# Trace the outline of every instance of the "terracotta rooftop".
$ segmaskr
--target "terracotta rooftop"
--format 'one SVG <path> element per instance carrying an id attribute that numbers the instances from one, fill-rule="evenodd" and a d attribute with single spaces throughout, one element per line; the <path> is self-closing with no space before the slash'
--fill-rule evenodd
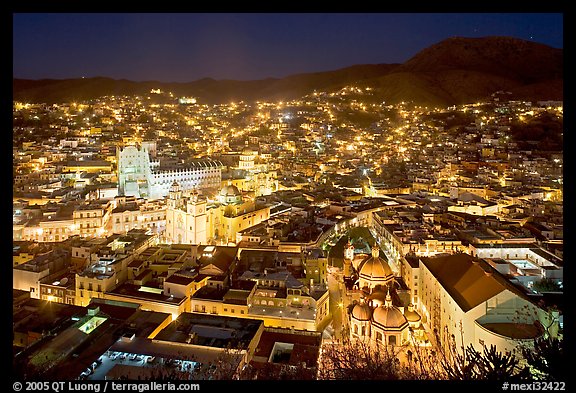
<path id="1" fill-rule="evenodd" d="M 420 259 L 442 286 L 458 304 L 463 311 L 466 312 L 508 288 L 491 274 L 487 274 L 480 264 L 470 255 L 458 253 L 444 256 L 430 257 L 424 257 Z"/>

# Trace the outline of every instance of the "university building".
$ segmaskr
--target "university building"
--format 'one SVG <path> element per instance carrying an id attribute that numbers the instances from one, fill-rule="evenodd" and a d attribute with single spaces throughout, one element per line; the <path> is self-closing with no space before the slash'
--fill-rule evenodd
<path id="1" fill-rule="evenodd" d="M 145 145 L 139 147 L 130 145 L 122 149 L 117 149 L 118 177 L 118 195 L 142 197 L 149 199 L 160 199 L 167 195 L 172 184 L 177 181 L 183 189 L 188 190 L 194 188 L 200 189 L 211 188 L 221 188 L 221 178 L 222 162 L 209 160 L 193 162 L 186 165 L 161 165 L 160 160 L 151 160 L 149 146 Z"/>

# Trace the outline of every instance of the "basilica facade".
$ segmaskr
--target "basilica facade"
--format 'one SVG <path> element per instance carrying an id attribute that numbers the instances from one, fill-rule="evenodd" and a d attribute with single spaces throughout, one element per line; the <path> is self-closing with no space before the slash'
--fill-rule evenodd
<path id="1" fill-rule="evenodd" d="M 354 274 L 357 279 L 354 287 L 362 293 L 360 300 L 354 306 L 349 316 L 349 333 L 351 339 L 358 339 L 379 344 L 398 346 L 407 344 L 410 340 L 409 329 L 418 330 L 421 326 L 421 317 L 414 309 L 412 303 L 406 306 L 394 304 L 391 291 L 395 292 L 395 277 L 387 261 L 380 256 L 380 250 L 377 244 L 372 247 L 370 256 L 362 255 L 355 255 L 353 246 L 349 243 L 345 249 L 344 268 L 344 277 L 350 277 Z"/>
<path id="2" fill-rule="evenodd" d="M 171 186 L 168 195 L 166 213 L 166 224 L 165 239 L 166 243 L 189 244 L 228 244 L 237 242 L 237 233 L 247 228 L 258 224 L 270 218 L 270 206 L 258 204 L 254 201 L 245 199 L 236 186 L 230 184 L 223 187 L 215 197 L 210 200 L 195 189 L 184 192 L 178 182 L 174 181 Z"/>

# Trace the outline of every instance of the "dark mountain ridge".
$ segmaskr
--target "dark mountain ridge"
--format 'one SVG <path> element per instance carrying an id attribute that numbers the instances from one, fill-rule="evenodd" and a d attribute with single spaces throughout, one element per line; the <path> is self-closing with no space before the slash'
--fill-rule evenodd
<path id="1" fill-rule="evenodd" d="M 332 71 L 298 74 L 285 77 L 249 81 L 219 80 L 206 78 L 186 83 L 170 83 L 154 81 L 136 82 L 124 79 L 118 80 L 102 77 L 58 80 L 54 79 L 33 80 L 13 79 L 13 99 L 19 101 L 53 103 L 92 99 L 107 95 L 122 95 L 147 94 L 153 87 L 172 92 L 177 96 L 193 96 L 206 103 L 225 103 L 233 101 L 247 101 L 266 100 L 275 101 L 295 99 L 317 90 L 334 91 L 348 85 L 372 87 L 375 98 L 390 103 L 410 101 L 423 105 L 441 106 L 474 102 L 485 99 L 498 90 L 511 91 L 511 98 L 538 100 L 563 100 L 563 50 L 537 43 L 508 37 L 463 38 L 455 37 L 444 40 L 421 51 L 403 64 L 372 64 L 356 65 Z"/>

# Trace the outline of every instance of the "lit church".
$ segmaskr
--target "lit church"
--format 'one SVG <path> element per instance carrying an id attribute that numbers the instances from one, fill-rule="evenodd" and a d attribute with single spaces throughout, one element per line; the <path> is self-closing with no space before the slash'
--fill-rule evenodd
<path id="1" fill-rule="evenodd" d="M 355 339 L 367 340 L 378 344 L 395 345 L 403 345 L 409 343 L 410 338 L 409 334 L 410 328 L 419 331 L 421 327 L 421 317 L 410 303 L 407 307 L 394 305 L 390 291 L 394 286 L 395 282 L 394 275 L 386 260 L 380 257 L 380 251 L 378 245 L 373 246 L 369 257 L 354 254 L 354 248 L 349 242 L 345 249 L 344 268 L 344 276 L 350 278 L 356 272 L 357 278 L 354 287 L 362 291 L 362 296 L 353 308 L 349 316 L 350 338 Z"/>
<path id="2" fill-rule="evenodd" d="M 223 244 L 236 243 L 236 234 L 244 229 L 258 224 L 270 218 L 270 206 L 261 204 L 243 196 L 236 186 L 229 184 L 222 188 L 214 200 L 210 200 L 195 189 L 188 191 L 183 191 L 178 182 L 174 181 L 170 188 L 167 201 L 165 241 L 169 243 L 186 244 Z"/>

